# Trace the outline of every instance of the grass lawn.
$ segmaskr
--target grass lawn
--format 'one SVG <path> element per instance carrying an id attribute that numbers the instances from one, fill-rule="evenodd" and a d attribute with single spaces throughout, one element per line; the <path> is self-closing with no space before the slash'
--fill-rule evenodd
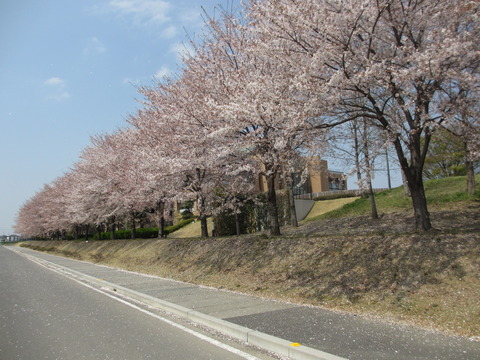
<path id="1" fill-rule="evenodd" d="M 198 220 L 168 235 L 168 238 L 175 238 L 173 239 L 182 238 L 187 238 L 200 237 L 201 235 L 201 224 L 199 220 Z M 208 217 L 207 221 L 207 225 L 209 236 L 211 236 L 212 224 L 212 219 Z"/>
<path id="2" fill-rule="evenodd" d="M 450 210 L 454 207 L 463 206 L 480 200 L 480 175 L 476 175 L 476 191 L 472 197 L 468 197 L 466 193 L 466 184 L 465 177 L 451 177 L 442 179 L 426 181 L 425 188 L 429 210 Z M 408 211 L 412 209 L 411 199 L 405 196 L 403 186 L 397 188 L 379 193 L 375 195 L 377 207 L 380 213 L 387 213 Z M 314 216 L 308 216 L 308 221 L 317 221 L 322 219 L 364 215 L 369 214 L 370 210 L 370 204 L 369 199 L 357 198 L 355 201 L 347 203 L 341 207 L 326 213 L 321 214 Z"/>

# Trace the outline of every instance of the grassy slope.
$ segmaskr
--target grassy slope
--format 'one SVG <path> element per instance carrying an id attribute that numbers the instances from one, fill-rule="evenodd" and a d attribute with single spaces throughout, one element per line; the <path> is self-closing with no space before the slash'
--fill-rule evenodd
<path id="1" fill-rule="evenodd" d="M 358 197 L 351 197 L 347 198 L 344 198 L 329 200 L 316 201 L 313 207 L 307 216 L 303 221 L 311 221 L 319 216 L 340 208 L 347 204 L 351 203 L 358 199 Z"/>
<path id="2" fill-rule="evenodd" d="M 31 242 L 32 247 L 87 260 L 190 282 L 245 292 L 279 299 L 331 308 L 439 329 L 449 333 L 467 336 L 480 336 L 480 280 L 478 273 L 480 266 L 480 237 L 478 227 L 458 226 L 455 230 L 420 234 L 390 231 L 364 232 L 357 224 L 364 221 L 364 217 L 354 217 L 369 211 L 361 198 L 335 212 L 335 216 L 330 213 L 318 216 L 300 227 L 297 233 L 274 238 L 269 238 L 261 234 L 211 239 L 173 239 L 161 240 L 66 242 Z M 464 180 L 456 178 L 426 183 L 432 210 L 453 209 L 442 223 L 448 226 L 451 216 L 468 216 L 464 224 L 478 223 L 480 192 L 472 199 L 467 199 L 456 190 L 463 189 Z M 396 213 L 383 217 L 378 224 L 389 225 L 402 221 L 409 204 L 401 198 L 402 189 L 395 189 L 377 197 L 381 213 Z M 327 223 L 336 231 L 301 234 L 309 225 L 320 225 L 323 229 Z M 441 219 L 442 212 L 435 212 L 436 218 Z"/>
<path id="3" fill-rule="evenodd" d="M 430 211 L 452 209 L 452 207 L 461 207 L 473 200 L 468 198 L 465 192 L 466 184 L 465 177 L 451 177 L 446 179 L 433 180 L 425 182 L 425 188 L 429 209 Z M 412 209 L 411 200 L 403 195 L 404 191 L 402 186 L 376 195 L 376 202 L 380 212 L 385 213 L 407 211 Z M 314 221 L 329 218 L 335 218 L 368 214 L 370 210 L 370 204 L 368 199 L 357 198 L 357 200 L 330 212 L 316 217 L 309 217 L 309 221 Z M 473 199 L 480 199 L 480 190 L 477 186 Z M 476 175 L 476 183 L 480 182 L 480 176 Z"/>
<path id="4" fill-rule="evenodd" d="M 188 225 L 170 234 L 169 233 L 169 238 L 185 238 L 200 237 L 201 235 L 201 225 L 200 221 L 195 221 L 195 222 Z M 212 224 L 212 220 L 208 218 L 207 222 L 207 226 L 209 235 L 211 235 Z"/>

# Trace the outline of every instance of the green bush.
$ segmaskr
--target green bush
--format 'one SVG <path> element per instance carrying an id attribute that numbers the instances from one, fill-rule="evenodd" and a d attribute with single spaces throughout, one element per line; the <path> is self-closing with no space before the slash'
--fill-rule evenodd
<path id="1" fill-rule="evenodd" d="M 94 239 L 92 240 L 107 240 L 111 239 L 111 232 L 103 232 L 101 233 L 100 234 L 100 239 L 98 233 L 95 233 L 92 238 Z"/>
<path id="2" fill-rule="evenodd" d="M 328 200 L 333 200 L 343 198 L 357 197 L 359 195 L 352 193 L 341 193 L 339 192 L 338 194 L 332 193 L 334 194 L 328 194 L 317 197 L 316 196 L 313 200 L 315 201 Z"/>
<path id="3" fill-rule="evenodd" d="M 157 238 L 158 236 L 158 227 L 155 227 L 151 228 L 142 228 L 136 229 L 136 237 L 139 238 L 145 239 L 150 238 Z"/>
<path id="4" fill-rule="evenodd" d="M 136 238 L 156 238 L 158 235 L 158 229 L 153 228 L 147 229 L 140 228 L 136 230 Z M 116 230 L 115 233 L 115 239 L 131 239 L 131 230 Z M 99 239 L 98 233 L 94 234 L 93 237 L 94 240 L 111 240 L 111 232 L 102 232 Z"/>
<path id="5" fill-rule="evenodd" d="M 135 230 L 136 238 L 141 239 L 157 238 L 159 229 L 156 226 L 151 228 L 139 228 Z M 176 224 L 172 226 L 168 226 L 164 228 L 165 233 L 168 234 L 173 232 L 195 221 L 193 217 L 192 219 L 183 220 Z M 131 230 L 119 230 L 115 232 L 115 239 L 131 239 Z M 102 232 L 100 235 L 100 240 L 111 240 L 111 232 Z M 99 240 L 98 233 L 93 235 L 93 240 Z"/>
<path id="6" fill-rule="evenodd" d="M 179 229 L 195 221 L 195 218 L 190 218 L 179 221 L 177 224 L 165 227 L 164 230 L 164 231 L 167 235 L 178 230 Z M 158 227 L 157 229 L 157 234 L 158 232 Z"/>
<path id="7" fill-rule="evenodd" d="M 194 206 L 194 202 L 190 200 L 184 203 L 181 208 L 181 212 L 182 220 L 184 220 L 191 219 L 195 217 L 191 210 Z"/>

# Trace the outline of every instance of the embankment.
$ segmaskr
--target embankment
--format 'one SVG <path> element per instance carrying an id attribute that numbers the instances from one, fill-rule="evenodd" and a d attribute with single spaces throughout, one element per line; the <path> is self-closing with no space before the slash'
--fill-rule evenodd
<path id="1" fill-rule="evenodd" d="M 430 234 L 390 234 L 386 233 L 337 235 L 296 235 L 271 238 L 262 235 L 206 239 L 129 240 L 103 241 L 33 241 L 21 244 L 31 248 L 83 260 L 174 279 L 299 303 L 314 305 L 442 330 L 448 333 L 466 336 L 480 336 L 480 243 L 480 236 L 477 232 L 457 233 L 434 232 Z"/>

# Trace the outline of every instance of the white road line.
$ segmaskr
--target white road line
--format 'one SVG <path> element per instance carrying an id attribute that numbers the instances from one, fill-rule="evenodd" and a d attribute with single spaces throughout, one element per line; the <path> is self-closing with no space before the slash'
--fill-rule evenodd
<path id="1" fill-rule="evenodd" d="M 179 329 L 200 339 L 248 360 L 259 360 L 258 358 L 233 347 L 188 328 L 151 312 L 131 303 L 85 283 L 71 276 L 69 276 L 64 272 L 60 271 L 56 268 L 47 266 L 36 258 L 28 255 L 23 257 L 25 257 L 43 267 L 68 278 L 84 286 L 120 302 L 135 309 L 153 317 Z"/>

